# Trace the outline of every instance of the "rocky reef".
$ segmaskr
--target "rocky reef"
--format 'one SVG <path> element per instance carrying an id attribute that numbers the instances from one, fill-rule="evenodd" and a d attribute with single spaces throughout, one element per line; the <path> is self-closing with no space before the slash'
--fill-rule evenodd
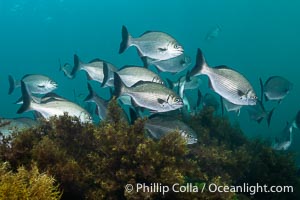
<path id="1" fill-rule="evenodd" d="M 53 191 L 60 199 L 295 199 L 299 198 L 300 184 L 293 153 L 287 152 L 280 152 L 272 150 L 267 142 L 259 140 L 248 140 L 237 125 L 233 127 L 226 118 L 214 116 L 214 110 L 209 107 L 204 109 L 199 113 L 187 119 L 181 119 L 195 130 L 198 136 L 198 144 L 187 145 L 178 132 L 169 134 L 158 141 L 145 137 L 144 123 L 146 119 L 137 119 L 133 125 L 129 125 L 121 116 L 121 110 L 117 104 L 116 100 L 112 100 L 109 105 L 108 118 L 97 125 L 81 123 L 77 118 L 71 117 L 66 114 L 58 118 L 54 117 L 49 121 L 42 121 L 39 127 L 16 133 L 9 137 L 4 137 L 0 143 L 0 162 L 5 162 L 9 164 L 12 171 L 27 170 L 35 169 L 55 178 L 59 188 L 55 188 L 53 181 Z M 228 192 L 211 192 L 204 186 L 212 183 L 223 186 L 240 185 L 246 183 L 250 185 L 262 184 L 273 185 L 293 185 L 294 193 L 257 193 L 252 196 L 248 193 Z M 171 187 L 175 183 L 185 185 L 190 183 L 198 188 L 200 192 L 191 192 L 179 193 L 170 191 L 166 193 L 158 192 L 143 192 L 134 190 L 129 192 L 124 189 L 126 184 L 136 185 L 138 182 L 149 186 L 153 183 L 158 183 L 162 185 Z M 37 168 L 31 168 L 34 162 Z M 57 192 L 62 190 L 62 197 Z M 3 172 L 0 179 L 3 180 Z"/>

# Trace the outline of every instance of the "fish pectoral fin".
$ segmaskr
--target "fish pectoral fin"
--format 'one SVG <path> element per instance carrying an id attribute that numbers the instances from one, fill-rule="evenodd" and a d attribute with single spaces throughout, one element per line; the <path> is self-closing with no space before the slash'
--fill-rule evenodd
<path id="1" fill-rule="evenodd" d="M 245 96 L 245 93 L 243 91 L 239 90 L 237 91 L 238 95 L 238 97 L 239 95 L 242 100 L 243 96 Z"/>
<path id="2" fill-rule="evenodd" d="M 157 100 L 159 104 L 163 105 L 167 103 L 165 100 L 158 98 Z"/>
<path id="3" fill-rule="evenodd" d="M 163 52 L 167 51 L 167 48 L 159 48 L 157 49 L 161 52 Z"/>
<path id="4" fill-rule="evenodd" d="M 40 88 L 45 88 L 45 85 L 37 85 L 39 89 Z"/>

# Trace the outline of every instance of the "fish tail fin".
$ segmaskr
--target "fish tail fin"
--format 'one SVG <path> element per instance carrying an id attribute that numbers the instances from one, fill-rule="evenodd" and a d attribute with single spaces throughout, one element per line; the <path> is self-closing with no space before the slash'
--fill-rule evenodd
<path id="1" fill-rule="evenodd" d="M 88 85 L 89 94 L 87 96 L 84 100 L 86 102 L 88 102 L 92 100 L 95 95 L 95 93 L 92 88 L 90 84 L 88 82 L 87 86 Z"/>
<path id="2" fill-rule="evenodd" d="M 143 63 L 143 65 L 146 69 L 147 67 L 148 69 L 149 63 L 148 57 L 144 56 L 141 56 L 141 59 Z"/>
<path id="3" fill-rule="evenodd" d="M 73 77 L 70 72 L 70 67 L 72 66 L 68 63 L 65 63 L 63 66 L 60 59 L 59 60 L 59 64 L 60 66 L 59 71 L 63 71 L 64 75 L 67 76 L 67 77 L 72 79 Z"/>
<path id="4" fill-rule="evenodd" d="M 122 40 L 120 44 L 119 53 L 120 54 L 124 52 L 130 45 L 130 40 L 131 36 L 128 31 L 126 27 L 123 24 L 122 29 Z"/>
<path id="5" fill-rule="evenodd" d="M 201 48 L 198 48 L 197 53 L 196 60 L 196 64 L 192 70 L 190 74 L 190 76 L 193 76 L 202 74 L 203 69 L 206 67 L 207 67 L 207 63 L 206 62 L 203 54 L 201 50 L 199 49 Z"/>
<path id="6" fill-rule="evenodd" d="M 74 65 L 72 70 L 70 74 L 71 76 L 75 76 L 76 72 L 80 70 L 81 64 L 81 62 L 78 56 L 79 55 L 74 54 Z"/>
<path id="7" fill-rule="evenodd" d="M 19 114 L 20 114 L 29 110 L 31 105 L 31 97 L 24 82 L 22 80 L 21 82 L 21 89 L 22 93 L 23 103 L 17 112 Z"/>
<path id="8" fill-rule="evenodd" d="M 263 82 L 261 78 L 258 80 L 260 81 L 261 93 L 261 97 L 260 101 L 263 102 L 264 95 L 262 94 L 264 94 L 263 89 Z"/>
<path id="9" fill-rule="evenodd" d="M 103 72 L 104 76 L 103 80 L 101 84 L 101 87 L 104 87 L 106 84 L 109 78 L 110 72 L 110 70 L 106 62 L 103 62 Z"/>
<path id="10" fill-rule="evenodd" d="M 138 118 L 138 114 L 137 113 L 133 108 L 129 107 L 129 112 L 130 120 L 130 124 L 134 124 L 134 123 Z"/>
<path id="11" fill-rule="evenodd" d="M 221 108 L 221 114 L 223 118 L 224 116 L 224 102 L 222 96 L 220 96 Z"/>
<path id="12" fill-rule="evenodd" d="M 115 72 L 114 73 L 114 88 L 115 86 L 114 96 L 118 97 L 121 96 L 124 91 L 125 91 L 126 87 L 124 83 L 122 81 L 119 75 Z"/>
<path id="13" fill-rule="evenodd" d="M 10 75 L 8 77 L 9 85 L 9 89 L 8 94 L 12 94 L 12 93 L 14 90 L 16 86 L 16 82 L 14 78 Z"/>
<path id="14" fill-rule="evenodd" d="M 267 121 L 268 127 L 270 127 L 271 119 L 275 108 L 274 108 L 268 113 L 267 117 Z"/>
<path id="15" fill-rule="evenodd" d="M 199 108 L 202 100 L 202 94 L 200 90 L 201 89 L 198 89 L 197 96 L 197 103 L 196 104 L 197 108 Z"/>

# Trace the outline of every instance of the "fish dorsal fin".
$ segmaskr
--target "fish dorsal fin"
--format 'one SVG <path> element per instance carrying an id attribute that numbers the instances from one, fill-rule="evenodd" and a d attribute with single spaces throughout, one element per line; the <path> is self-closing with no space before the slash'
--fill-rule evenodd
<path id="1" fill-rule="evenodd" d="M 42 97 L 45 98 L 55 98 L 64 99 L 64 98 L 57 94 L 53 92 L 50 92 L 46 94 Z"/>
<path id="2" fill-rule="evenodd" d="M 59 95 L 55 94 L 57 93 L 51 92 L 46 94 L 42 97 L 41 103 L 46 103 L 50 101 L 57 100 L 64 101 L 65 99 Z"/>
<path id="3" fill-rule="evenodd" d="M 100 62 L 106 62 L 104 60 L 97 58 L 91 60 L 87 63 Z"/>
<path id="4" fill-rule="evenodd" d="M 136 87 L 140 85 L 142 85 L 146 83 L 151 83 L 156 84 L 156 83 L 149 81 L 143 81 L 141 80 L 131 86 L 132 87 Z M 161 84 L 160 83 L 160 85 L 161 85 Z"/>
<path id="5" fill-rule="evenodd" d="M 218 66 L 213 67 L 216 69 L 231 69 L 231 70 L 233 69 L 225 65 L 220 65 Z"/>
<path id="6" fill-rule="evenodd" d="M 23 79 L 32 75 L 34 74 L 27 74 L 23 76 L 22 79 L 23 81 Z"/>
<path id="7" fill-rule="evenodd" d="M 156 31 L 146 31 L 140 35 L 140 37 L 146 34 L 148 34 Z"/>
<path id="8" fill-rule="evenodd" d="M 137 67 L 144 68 L 143 66 L 129 65 L 125 65 L 123 66 L 118 70 L 120 71 L 127 68 Z"/>

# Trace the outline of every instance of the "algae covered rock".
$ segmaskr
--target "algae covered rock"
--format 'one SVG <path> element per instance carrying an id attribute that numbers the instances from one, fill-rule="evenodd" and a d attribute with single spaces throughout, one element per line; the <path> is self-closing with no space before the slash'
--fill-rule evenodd
<path id="1" fill-rule="evenodd" d="M 63 191 L 61 199 L 252 199 L 280 199 L 287 198 L 292 199 L 298 197 L 299 179 L 296 175 L 296 170 L 293 154 L 282 154 L 274 151 L 266 143 L 248 140 L 237 126 L 232 126 L 227 119 L 214 116 L 212 110 L 208 108 L 204 109 L 199 113 L 184 122 L 196 132 L 199 139 L 196 144 L 186 145 L 186 142 L 177 131 L 166 135 L 157 141 L 145 137 L 144 123 L 146 119 L 137 119 L 134 124 L 129 125 L 116 101 L 112 100 L 109 105 L 107 119 L 97 125 L 81 123 L 77 118 L 64 115 L 57 118 L 53 117 L 50 121 L 42 121 L 39 127 L 32 129 L 26 130 L 9 138 L 3 138 L 0 144 L 0 161 L 10 163 L 11 170 L 17 171 L 21 165 L 24 170 L 30 171 L 34 162 L 38 171 L 45 172 L 55 178 L 59 186 L 54 191 Z M 244 183 L 254 184 L 256 182 L 271 184 L 277 184 L 281 183 L 293 185 L 295 193 L 259 193 L 252 196 L 248 193 L 230 192 L 211 192 L 205 185 L 214 184 L 218 186 L 225 186 L 240 185 Z M 192 186 L 198 192 L 178 192 L 171 190 L 165 193 L 158 191 L 148 190 L 142 191 L 137 189 L 138 184 L 143 184 L 147 189 L 156 184 L 170 188 L 174 186 Z M 132 191 L 125 190 L 128 183 L 133 186 Z"/>

